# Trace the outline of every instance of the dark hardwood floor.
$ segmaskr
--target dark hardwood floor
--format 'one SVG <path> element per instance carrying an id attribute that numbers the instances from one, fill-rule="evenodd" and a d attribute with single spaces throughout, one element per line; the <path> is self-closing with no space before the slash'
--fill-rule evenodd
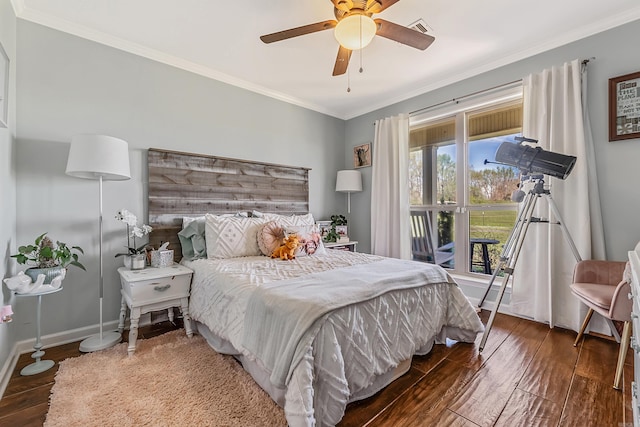
<path id="1" fill-rule="evenodd" d="M 622 392 L 612 389 L 618 346 L 615 342 L 600 337 L 586 336 L 579 346 L 573 348 L 574 332 L 499 314 L 483 351 L 478 353 L 479 336 L 475 344 L 449 342 L 445 345 L 436 345 L 430 355 L 414 358 L 410 371 L 387 388 L 369 399 L 349 405 L 340 426 L 596 426 L 629 427 L 633 426 L 630 387 L 633 375 L 632 357 L 629 350 L 624 372 L 624 388 Z M 57 366 L 39 375 L 23 377 L 19 374 L 21 369 L 32 361 L 29 353 L 21 356 L 0 404 L 0 426 L 42 426 L 46 416 L 49 396 Z M 45 358 L 57 361 L 80 355 L 77 342 L 47 349 Z M 167 322 L 141 328 L 139 338 L 149 338 L 177 327 Z M 481 316 L 485 322 L 489 313 L 483 312 Z"/>

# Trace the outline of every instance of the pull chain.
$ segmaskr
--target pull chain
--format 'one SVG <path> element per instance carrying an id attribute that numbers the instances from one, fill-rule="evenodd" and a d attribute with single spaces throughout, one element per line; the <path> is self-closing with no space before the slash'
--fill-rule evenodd
<path id="1" fill-rule="evenodd" d="M 359 18 L 360 26 L 360 47 L 359 51 L 360 65 L 359 72 L 361 73 L 363 72 L 362 61 L 362 52 L 363 48 L 362 35 L 362 15 L 360 15 L 360 20 Z"/>

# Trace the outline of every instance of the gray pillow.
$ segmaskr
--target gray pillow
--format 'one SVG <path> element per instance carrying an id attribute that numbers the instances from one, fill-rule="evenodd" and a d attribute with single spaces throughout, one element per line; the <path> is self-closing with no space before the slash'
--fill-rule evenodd
<path id="1" fill-rule="evenodd" d="M 205 221 L 203 216 L 202 219 L 199 218 L 191 222 L 182 230 L 178 234 L 179 239 L 182 247 L 182 255 L 187 260 L 191 260 L 208 257 L 207 256 L 205 234 Z"/>

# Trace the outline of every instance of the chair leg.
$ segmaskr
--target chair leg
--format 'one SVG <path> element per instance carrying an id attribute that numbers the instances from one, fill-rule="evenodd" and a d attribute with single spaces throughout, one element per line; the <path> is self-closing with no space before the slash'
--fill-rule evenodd
<path id="1" fill-rule="evenodd" d="M 622 377 L 624 362 L 626 358 L 627 351 L 629 347 L 631 332 L 631 323 L 627 320 L 624 324 L 623 331 L 621 339 L 619 352 L 616 370 L 614 383 L 613 388 L 617 390 L 621 389 L 620 385 Z"/>
<path id="2" fill-rule="evenodd" d="M 579 331 L 576 339 L 574 343 L 574 347 L 577 346 L 585 331 L 589 323 L 594 312 L 594 310 L 590 308 L 587 313 L 581 327 Z"/>

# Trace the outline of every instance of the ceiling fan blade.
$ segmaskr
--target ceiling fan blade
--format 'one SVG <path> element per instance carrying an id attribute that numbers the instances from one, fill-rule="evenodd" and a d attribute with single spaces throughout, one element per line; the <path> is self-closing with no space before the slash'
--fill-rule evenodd
<path id="1" fill-rule="evenodd" d="M 344 74 L 347 70 L 350 58 L 352 51 L 341 46 L 340 45 L 339 49 L 334 67 L 333 74 L 331 75 L 335 76 Z"/>
<path id="2" fill-rule="evenodd" d="M 391 6 L 400 0 L 368 0 L 365 7 L 365 11 L 369 13 L 379 13 L 384 10 Z"/>
<path id="3" fill-rule="evenodd" d="M 377 25 L 377 30 L 376 35 L 378 35 L 421 50 L 424 50 L 432 44 L 435 38 L 417 31 L 391 22 L 381 19 L 376 19 L 374 20 Z"/>
<path id="4" fill-rule="evenodd" d="M 333 20 L 328 20 L 326 21 L 320 22 L 273 33 L 261 36 L 260 39 L 265 43 L 271 43 L 295 37 L 308 34 L 333 28 L 337 25 L 337 21 Z"/>
<path id="5" fill-rule="evenodd" d="M 353 0 L 331 0 L 334 5 L 335 8 L 344 12 L 348 12 L 354 7 Z"/>

